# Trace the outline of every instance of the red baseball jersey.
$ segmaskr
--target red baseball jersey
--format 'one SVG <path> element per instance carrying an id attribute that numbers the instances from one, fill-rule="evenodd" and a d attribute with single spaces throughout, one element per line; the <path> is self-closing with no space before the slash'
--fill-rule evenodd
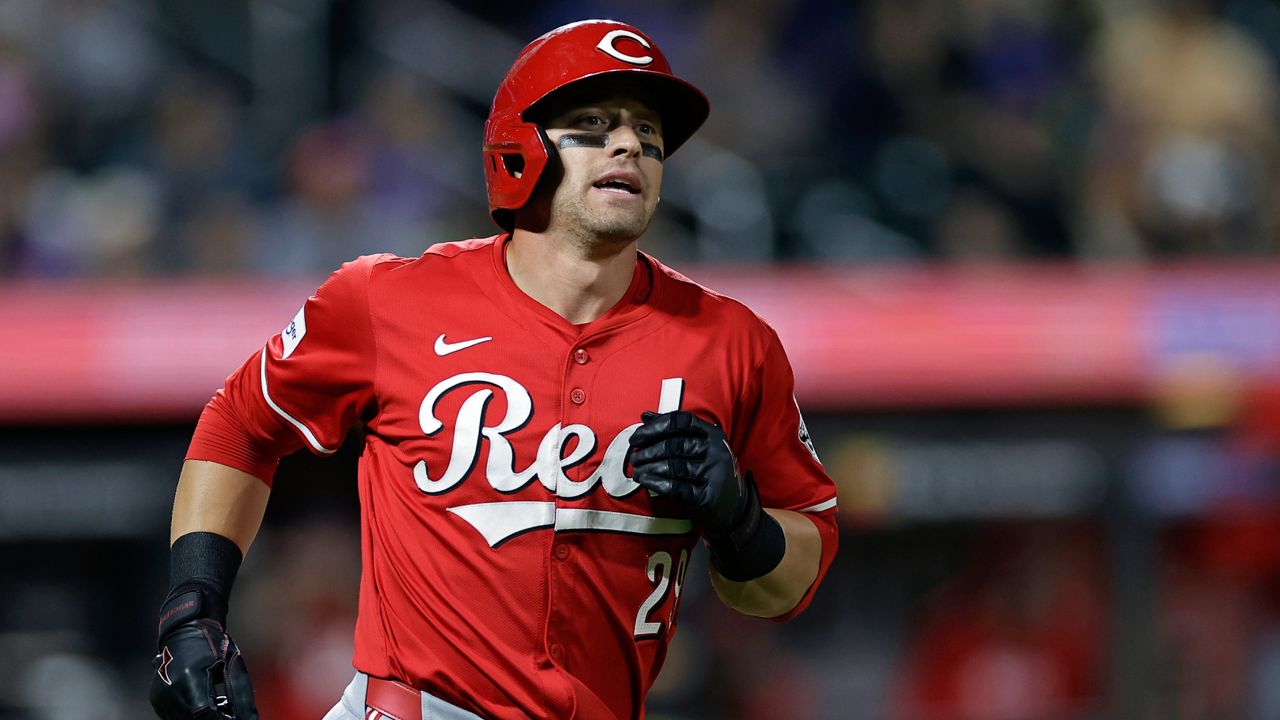
<path id="1" fill-rule="evenodd" d="M 370 675 L 400 679 L 488 718 L 639 718 L 674 631 L 685 571 L 699 533 L 682 508 L 639 487 L 627 474 L 626 450 L 643 411 L 689 410 L 724 428 L 743 471 L 753 471 L 764 506 L 804 512 L 821 531 L 823 550 L 819 579 L 789 617 L 805 607 L 836 551 L 835 489 L 813 450 L 793 396 L 793 374 L 775 332 L 741 303 L 709 291 L 641 253 L 627 294 L 605 316 L 585 325 L 572 324 L 518 290 L 505 267 L 506 235 L 434 246 L 417 259 L 370 255 L 344 265 L 310 298 L 286 328 L 231 376 L 206 409 L 187 455 L 244 469 L 269 482 L 278 457 L 303 446 L 318 454 L 332 453 L 355 423 L 366 425 L 358 476 L 363 558 L 354 666 Z"/>

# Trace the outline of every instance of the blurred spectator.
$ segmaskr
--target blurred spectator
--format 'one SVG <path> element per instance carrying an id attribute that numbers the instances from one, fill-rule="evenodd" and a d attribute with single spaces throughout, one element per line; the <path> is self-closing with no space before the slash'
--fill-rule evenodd
<path id="1" fill-rule="evenodd" d="M 362 127 L 352 121 L 336 121 L 306 130 L 287 154 L 283 169 L 285 194 L 270 217 L 253 257 L 253 267 L 272 274 L 314 275 L 336 269 L 340 264 L 357 256 L 379 251 L 372 214 L 363 201 L 371 181 L 372 161 L 369 138 Z"/>
<path id="2" fill-rule="evenodd" d="M 469 236 L 486 230 L 487 205 L 467 199 L 467 179 L 480 174 L 472 148 L 454 141 L 462 131 L 455 116 L 455 105 L 439 87 L 402 69 L 389 67 L 374 75 L 357 111 L 360 122 L 368 128 L 372 166 L 368 200 L 378 221 L 382 250 L 414 257 L 430 244 L 456 237 Z"/>
<path id="3" fill-rule="evenodd" d="M 777 60 L 784 49 L 780 32 L 792 10 L 791 4 L 780 0 L 751 0 L 745 3 L 726 0 L 711 0 L 701 18 L 700 42 L 695 45 L 698 82 L 714 103 L 714 110 L 702 131 L 709 140 L 749 158 L 767 172 L 769 168 L 793 156 L 810 151 L 822 137 L 823 126 L 813 116 L 814 108 L 819 107 L 815 78 L 790 76 Z"/>
<path id="4" fill-rule="evenodd" d="M 1094 258 L 1275 254 L 1280 230 L 1274 59 L 1280 58 L 1280 11 L 1261 0 L 1233 0 L 1212 11 L 1208 0 L 1103 2 L 878 0 L 851 6 L 831 0 L 662 2 L 627 9 L 596 2 L 489 7 L 472 14 L 523 35 L 576 17 L 615 15 L 661 29 L 673 62 L 707 89 L 715 106 L 704 135 L 671 170 L 653 241 L 679 256 L 715 262 L 783 259 L 864 262 L 934 259 L 965 262 L 1067 256 Z M 360 253 L 383 251 L 414 255 L 434 241 L 486 233 L 475 130 L 487 107 L 451 73 L 422 63 L 411 72 L 384 64 L 393 55 L 367 17 L 397 17 L 405 24 L 431 9 L 391 0 L 367 7 L 345 2 L 232 6 L 225 17 L 125 0 L 11 0 L 0 14 L 0 215 L 0 267 L 6 275 L 64 276 L 249 272 L 318 274 Z M 114 238 L 90 237 L 79 204 L 103 184 L 143 204 L 130 218 L 116 212 Z M 159 195 L 159 219 L 149 220 L 151 197 Z"/>
<path id="5" fill-rule="evenodd" d="M 31 22 L 28 26 L 27 48 L 41 69 L 40 78 L 53 111 L 51 115 L 59 160 L 80 172 L 114 160 L 111 152 L 132 133 L 138 113 L 145 107 L 154 91 L 153 83 L 163 59 L 155 37 L 143 23 L 144 9 L 138 1 L 112 2 L 105 0 L 61 0 L 47 3 L 28 3 Z"/>
<path id="6" fill-rule="evenodd" d="M 461 152 L 446 139 L 452 136 L 447 102 L 435 88 L 401 71 L 388 69 L 374 77 L 362 104 L 353 115 L 311 128 L 301 135 L 286 157 L 283 174 L 286 193 L 275 208 L 252 256 L 255 269 L 278 274 L 313 274 L 329 272 L 356 256 L 383 251 L 415 257 L 431 244 L 465 235 L 487 233 L 484 205 L 465 203 L 460 178 L 472 168 L 478 174 L 477 155 Z M 469 211 L 469 220 L 459 219 Z"/>
<path id="7" fill-rule="evenodd" d="M 1101 34 L 1090 58 L 1102 93 L 1102 114 L 1096 126 L 1081 189 L 1082 214 L 1079 239 L 1081 255 L 1106 258 L 1147 258 L 1186 255 L 1252 255 L 1276 253 L 1277 109 L 1276 74 L 1254 39 L 1211 15 L 1204 0 L 1179 0 L 1152 4 L 1114 20 Z"/>
<path id="8" fill-rule="evenodd" d="M 241 626 L 247 631 L 239 642 L 247 657 L 253 657 L 255 698 L 262 717 L 277 720 L 312 720 L 324 716 L 352 675 L 353 631 L 357 599 L 355 589 L 359 583 L 359 541 L 347 524 L 319 517 L 262 537 L 256 542 L 254 561 L 260 565 L 249 577 L 253 580 L 238 593 L 236 612 Z"/>
<path id="9" fill-rule="evenodd" d="M 251 250 L 262 239 L 263 223 L 259 209 L 238 193 L 212 193 L 201 198 L 199 205 L 170 228 L 173 247 L 180 250 L 188 261 L 179 268 L 187 272 L 222 275 L 262 271 L 249 264 Z"/>
<path id="10" fill-rule="evenodd" d="M 707 715 L 728 720 L 762 720 L 784 717 L 799 720 L 819 717 L 820 695 L 817 679 L 807 673 L 802 653 L 791 648 L 781 639 L 778 625 L 755 623 L 713 607 L 706 607 L 700 621 L 707 629 L 707 638 L 718 661 L 703 691 L 710 694 Z"/>
<path id="11" fill-rule="evenodd" d="M 26 272 L 29 259 L 27 241 L 24 231 L 23 204 L 34 178 L 45 163 L 43 129 L 30 64 L 22 55 L 5 47 L 4 40 L 0 38 L 0 278 Z"/>
<path id="12" fill-rule="evenodd" d="M 97 720 L 123 720 L 126 716 L 126 706 L 132 707 L 134 702 L 126 702 L 120 683 L 105 661 L 77 653 L 61 652 L 48 652 L 31 659 L 16 682 L 27 706 L 31 711 L 30 720 L 80 720 L 91 717 Z"/>
<path id="13" fill-rule="evenodd" d="M 789 3 L 772 0 L 753 0 L 747 3 L 714 0 L 707 5 L 695 50 L 696 78 L 701 88 L 712 100 L 713 110 L 699 137 L 723 149 L 704 155 L 694 154 L 684 169 L 691 175 L 689 199 L 695 212 L 700 257 L 711 261 L 768 260 L 778 252 L 775 246 L 776 225 L 768 180 L 796 161 L 820 141 L 823 126 L 814 116 L 819 103 L 811 78 L 788 75 L 776 60 L 781 50 L 779 32 L 791 9 Z"/>
<path id="14" fill-rule="evenodd" d="M 1166 430 L 1140 452 L 1135 487 L 1146 510 L 1167 518 L 1158 543 L 1151 712 L 1160 717 L 1175 715 L 1190 720 L 1230 717 L 1257 719 L 1275 717 L 1280 666 L 1280 622 L 1275 593 L 1280 584 L 1280 545 L 1275 541 L 1280 522 L 1280 393 L 1274 387 L 1249 387 L 1218 365 L 1201 358 L 1185 365 L 1159 395 L 1158 415 Z"/>
<path id="15" fill-rule="evenodd" d="M 1186 533 L 1180 539 L 1175 532 L 1166 542 L 1164 565 L 1159 581 L 1156 629 L 1156 683 L 1152 711 L 1156 717 L 1177 717 L 1189 720 L 1247 717 L 1248 690 L 1251 637 L 1259 623 L 1259 608 L 1250 586 L 1216 570 L 1194 554 L 1194 545 L 1188 547 Z M 1205 531 L 1192 526 L 1183 531 L 1193 537 Z"/>
<path id="16" fill-rule="evenodd" d="M 51 168 L 38 177 L 26 198 L 23 232 L 27 243 L 27 266 L 49 276 L 137 276 L 145 273 L 159 236 L 161 216 L 161 187 L 156 177 L 139 169 L 122 166 L 107 166 L 89 175 L 79 175 L 65 168 Z"/>
<path id="17" fill-rule="evenodd" d="M 1250 632 L 1246 652 L 1250 668 L 1247 672 L 1248 717 L 1252 720 L 1280 717 L 1280 543 L 1276 539 L 1280 523 L 1280 385 L 1254 386 L 1246 395 L 1234 435 L 1235 450 L 1247 460 L 1243 465 L 1253 470 L 1253 477 L 1244 484 L 1255 488 L 1262 497 L 1244 498 L 1216 525 L 1224 531 L 1215 534 L 1221 539 L 1211 543 L 1208 553 L 1218 567 L 1224 567 L 1255 592 L 1257 624 Z"/>
<path id="18" fill-rule="evenodd" d="M 164 273 L 247 270 L 244 263 L 230 257 L 230 251 L 244 253 L 246 241 L 235 232 L 222 239 L 211 236 L 226 229 L 208 231 L 191 225 L 218 224 L 230 206 L 248 212 L 248 199 L 258 188 L 252 150 L 244 133 L 243 106 L 232 90 L 212 75 L 178 71 L 164 78 L 143 134 L 124 149 L 135 163 L 147 168 L 164 183 L 165 240 L 154 250 L 153 267 Z M 198 243 L 222 245 L 212 248 Z"/>
<path id="19" fill-rule="evenodd" d="M 1017 258 L 1023 254 L 1020 228 L 1008 207 L 1000 203 L 988 193 L 976 188 L 965 188 L 957 191 L 940 218 L 937 233 L 937 249 L 940 257 L 956 263 L 995 261 Z"/>
<path id="20" fill-rule="evenodd" d="M 846 159 L 842 172 L 862 181 L 872 202 L 862 213 L 865 230 L 882 240 L 892 238 L 876 226 L 911 237 L 922 252 L 948 257 L 997 259 L 1063 254 L 1067 239 L 1059 201 L 1067 178 L 1058 145 L 1074 140 L 1058 113 L 1059 97 L 1070 93 L 1077 78 L 1071 41 L 1059 37 L 1076 28 L 1074 19 L 1052 3 L 992 2 L 958 4 L 920 0 L 893 2 L 869 2 L 854 18 L 852 52 L 860 67 L 837 75 L 844 81 L 834 98 L 833 111 L 838 126 L 852 130 L 836 148 Z M 996 230 L 993 242 L 979 241 L 957 227 L 977 218 L 975 201 L 981 196 L 987 220 L 999 218 Z M 866 245 L 864 232 L 833 232 L 828 244 Z M 972 254 L 956 243 L 960 235 L 979 244 Z"/>
<path id="21" fill-rule="evenodd" d="M 1101 710 L 1104 653 L 1101 592 L 1097 551 L 1086 528 L 1057 532 L 1050 525 L 1032 529 L 995 534 L 972 550 L 970 566 L 938 591 L 918 624 L 915 636 L 909 643 L 896 716 L 907 720 L 1048 720 L 1084 717 Z"/>

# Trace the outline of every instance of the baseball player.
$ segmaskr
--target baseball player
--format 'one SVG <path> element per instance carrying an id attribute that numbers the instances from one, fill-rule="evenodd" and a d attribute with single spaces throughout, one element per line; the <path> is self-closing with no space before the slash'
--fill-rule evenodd
<path id="1" fill-rule="evenodd" d="M 793 395 L 793 374 L 775 332 L 744 305 L 696 284 L 636 249 L 658 202 L 664 161 L 689 139 L 710 111 L 702 93 L 675 75 L 651 38 L 628 24 L 594 19 L 557 28 L 524 48 L 498 89 L 485 127 L 483 160 L 496 236 L 434 245 L 418 258 L 364 256 L 338 269 L 286 326 L 226 381 L 199 420 L 178 485 L 172 524 L 171 589 L 161 611 L 151 702 L 161 718 L 257 718 L 249 676 L 225 623 L 236 570 L 260 525 L 278 458 L 301 447 L 322 455 L 334 452 L 352 425 L 363 425 L 364 445 L 358 475 L 363 559 L 353 665 L 358 671 L 326 719 L 638 719 L 673 635 L 690 555 L 700 538 L 710 550 L 712 584 L 726 605 L 750 615 L 785 621 L 806 607 L 836 551 L 835 487 L 818 462 Z"/>

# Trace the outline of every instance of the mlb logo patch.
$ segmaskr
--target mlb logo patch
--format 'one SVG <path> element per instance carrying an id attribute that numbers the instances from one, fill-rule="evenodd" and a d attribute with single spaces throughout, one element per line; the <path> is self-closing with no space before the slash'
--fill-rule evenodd
<path id="1" fill-rule="evenodd" d="M 799 409 L 798 403 L 793 396 L 793 400 L 796 404 L 799 421 L 798 430 L 798 438 L 820 465 L 821 463 L 802 415 Z"/>
<path id="2" fill-rule="evenodd" d="M 287 359 L 292 353 L 305 335 L 306 331 L 305 310 L 305 306 L 298 311 L 298 312 L 292 320 L 281 332 L 281 337 L 283 345 L 283 353 L 280 359 Z"/>

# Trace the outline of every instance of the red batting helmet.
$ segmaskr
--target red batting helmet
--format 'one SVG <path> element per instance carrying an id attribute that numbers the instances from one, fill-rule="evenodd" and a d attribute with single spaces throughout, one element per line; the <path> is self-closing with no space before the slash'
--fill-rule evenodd
<path id="1" fill-rule="evenodd" d="M 593 77 L 620 75 L 635 78 L 649 85 L 660 107 L 656 108 L 662 118 L 665 155 L 672 154 L 703 124 L 709 112 L 708 100 L 696 87 L 674 75 L 669 64 L 654 42 L 637 28 L 612 20 L 587 20 L 559 27 L 536 39 L 521 51 L 497 90 L 484 132 L 484 161 L 490 211 L 495 221 L 506 230 L 512 229 L 512 212 L 526 204 L 553 154 L 549 141 L 540 127 L 525 116 L 528 110 L 555 92 Z"/>

